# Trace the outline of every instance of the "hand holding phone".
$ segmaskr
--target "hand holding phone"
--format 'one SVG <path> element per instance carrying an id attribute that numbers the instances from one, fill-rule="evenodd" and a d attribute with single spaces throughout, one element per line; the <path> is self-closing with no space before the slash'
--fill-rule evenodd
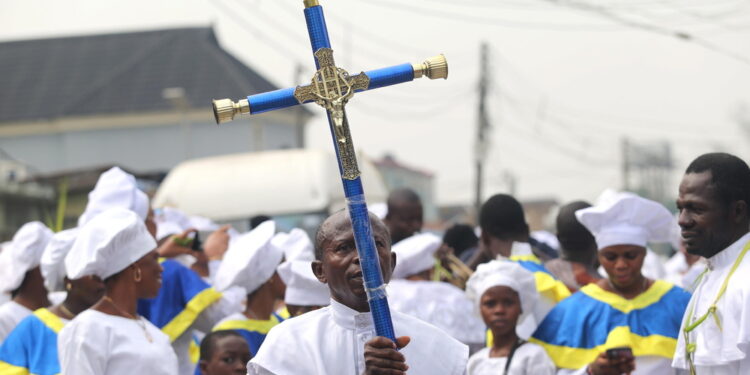
<path id="1" fill-rule="evenodd" d="M 608 349 L 606 351 L 607 358 L 611 361 L 615 361 L 622 358 L 633 358 L 632 348 L 628 347 L 618 347 L 614 348 Z"/>

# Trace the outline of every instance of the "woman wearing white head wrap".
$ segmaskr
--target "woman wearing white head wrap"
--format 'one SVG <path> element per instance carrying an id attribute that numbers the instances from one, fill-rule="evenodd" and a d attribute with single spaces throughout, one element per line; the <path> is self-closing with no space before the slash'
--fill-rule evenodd
<path id="1" fill-rule="evenodd" d="M 236 330 L 247 340 L 252 354 L 256 354 L 270 329 L 284 319 L 274 312 L 276 301 L 284 298 L 285 286 L 276 269 L 283 259 L 283 250 L 276 245 L 279 241 L 273 241 L 275 229 L 275 223 L 269 220 L 264 222 L 251 231 L 231 242 L 217 273 L 214 285 L 220 292 L 235 286 L 244 288 L 247 294 L 247 304 L 244 312 L 232 314 L 221 321 L 214 327 L 214 331 L 227 329 Z M 284 233 L 280 233 L 277 237 L 285 239 L 289 236 Z"/>
<path id="2" fill-rule="evenodd" d="M 279 315 L 284 318 L 294 317 L 329 305 L 330 295 L 327 285 L 320 282 L 312 271 L 312 263 L 315 259 L 312 241 L 305 231 L 299 228 L 295 228 L 287 234 L 279 233 L 272 240 L 272 245 L 282 250 L 284 254 L 284 261 L 275 269 L 286 287 L 284 295 L 285 308 L 279 311 Z"/>
<path id="3" fill-rule="evenodd" d="M 161 283 L 161 269 L 156 251 L 156 243 L 139 216 L 132 211 L 120 208 L 113 208 L 98 214 L 82 227 L 65 261 L 67 278 L 73 280 L 89 275 L 97 276 L 105 282 L 106 291 L 103 298 L 90 309 L 80 314 L 60 331 L 58 345 L 62 373 L 81 375 L 106 374 L 110 375 L 131 374 L 173 375 L 177 373 L 177 359 L 167 336 L 145 319 L 137 315 L 136 306 L 139 298 L 154 298 L 158 293 Z"/>
<path id="4" fill-rule="evenodd" d="M 682 317 L 690 296 L 682 289 L 664 281 L 647 279 L 642 273 L 647 242 L 669 242 L 674 218 L 668 210 L 660 204 L 630 193 L 614 194 L 595 206 L 576 211 L 576 217 L 594 236 L 599 250 L 598 257 L 607 274 L 606 278 L 590 284 L 556 306 L 548 315 L 534 334 L 532 340 L 544 346 L 558 367 L 574 373 L 604 374 L 621 373 L 644 374 L 674 374 L 671 364 Z"/>
<path id="5" fill-rule="evenodd" d="M 104 292 L 104 283 L 97 276 L 87 276 L 71 281 L 65 276 L 64 259 L 75 241 L 77 229 L 70 229 L 55 234 L 47 245 L 41 258 L 41 272 L 45 279 L 45 284 L 50 291 L 67 290 L 65 299 L 62 303 L 50 308 L 40 308 L 24 319 L 8 336 L 0 348 L 0 373 L 6 373 L 2 369 L 11 369 L 23 373 L 42 375 L 55 375 L 60 373 L 57 348 L 58 331 L 78 314 L 87 309 L 99 300 Z"/>
<path id="6" fill-rule="evenodd" d="M 39 267 L 42 254 L 45 247 L 52 236 L 53 232 L 40 222 L 31 222 L 22 226 L 15 234 L 12 241 L 0 254 L 0 292 L 11 294 L 12 300 L 0 306 L 0 344 L 22 319 L 29 315 L 36 309 L 46 307 L 50 304 Z"/>
<path id="7" fill-rule="evenodd" d="M 538 375 L 551 375 L 555 373 L 555 366 L 541 347 L 520 339 L 516 331 L 516 325 L 530 315 L 539 297 L 536 288 L 534 276 L 516 263 L 504 261 L 493 261 L 479 265 L 476 271 L 467 282 L 466 293 L 474 302 L 479 314 L 493 334 L 493 347 L 485 348 L 470 357 L 467 367 L 468 375 L 500 374 L 511 375 L 533 374 Z"/>

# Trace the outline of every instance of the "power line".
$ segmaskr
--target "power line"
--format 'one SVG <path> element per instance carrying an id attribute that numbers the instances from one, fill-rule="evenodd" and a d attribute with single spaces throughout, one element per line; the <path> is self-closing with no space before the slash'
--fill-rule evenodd
<path id="1" fill-rule="evenodd" d="M 282 44 L 274 42 L 271 38 L 258 28 L 255 27 L 249 22 L 240 18 L 234 11 L 229 8 L 219 0 L 210 0 L 214 7 L 237 24 L 239 26 L 255 36 L 255 40 L 258 40 L 272 48 L 274 51 L 287 58 L 293 58 L 297 56 L 298 52 L 290 50 Z"/>
<path id="2" fill-rule="evenodd" d="M 493 17 L 486 17 L 463 14 L 432 8 L 423 8 L 403 3 L 386 0 L 380 0 L 375 2 L 364 0 L 360 0 L 362 3 L 374 6 L 389 8 L 450 21 L 456 21 L 502 27 L 532 29 L 541 30 L 570 31 L 614 31 L 623 30 L 619 27 L 612 27 L 612 25 L 594 25 L 538 23 L 523 22 Z"/>
<path id="3" fill-rule="evenodd" d="M 582 2 L 566 0 L 562 1 L 552 0 L 541 0 L 547 2 L 580 10 L 586 12 L 598 14 L 616 23 L 630 27 L 675 38 L 686 42 L 690 42 L 701 46 L 707 49 L 731 58 L 750 66 L 750 58 L 736 52 L 720 46 L 710 41 L 696 36 L 684 31 L 671 29 L 659 26 L 653 24 L 645 23 L 626 18 L 604 7 Z"/>

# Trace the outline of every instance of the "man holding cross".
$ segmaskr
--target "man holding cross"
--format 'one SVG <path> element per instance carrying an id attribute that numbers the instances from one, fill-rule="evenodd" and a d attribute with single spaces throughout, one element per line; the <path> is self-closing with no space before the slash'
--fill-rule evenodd
<path id="1" fill-rule="evenodd" d="M 395 311 L 391 311 L 395 331 L 399 336 L 396 344 L 384 337 L 376 336 L 363 282 L 360 261 L 355 245 L 351 222 L 345 211 L 339 211 L 328 218 L 320 227 L 315 238 L 315 261 L 312 265 L 313 271 L 319 281 L 327 284 L 332 297 L 330 306 L 284 321 L 271 330 L 259 352 L 248 364 L 248 374 L 253 375 L 274 375 L 385 374 L 436 375 L 464 375 L 468 354 L 468 348 L 439 329 L 417 319 Z M 378 218 L 370 214 L 373 234 L 384 280 L 388 281 L 397 260 L 395 254 L 391 252 L 390 236 L 386 227 Z"/>

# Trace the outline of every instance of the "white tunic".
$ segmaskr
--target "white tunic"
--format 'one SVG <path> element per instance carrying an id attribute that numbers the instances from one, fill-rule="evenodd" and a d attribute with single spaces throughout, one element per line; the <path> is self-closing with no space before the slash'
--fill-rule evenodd
<path id="1" fill-rule="evenodd" d="M 473 303 L 466 295 L 464 291 L 450 284 L 442 282 L 399 280 L 390 281 L 387 289 L 389 303 L 392 310 L 398 311 L 417 318 L 441 329 L 456 339 L 466 344 L 484 343 L 486 336 L 486 326 L 477 313 Z"/>
<path id="2" fill-rule="evenodd" d="M 62 374 L 79 375 L 123 375 L 128 374 L 177 375 L 177 359 L 167 336 L 145 319 L 139 318 L 143 325 L 131 319 L 107 314 L 90 309 L 81 313 L 61 330 L 58 337 L 58 351 Z M 142 327 L 143 326 L 153 341 L 149 341 Z"/>
<path id="3" fill-rule="evenodd" d="M 711 315 L 689 334 L 690 343 L 696 343 L 694 357 L 697 373 L 701 375 L 750 374 L 750 263 L 750 251 L 744 258 L 730 279 L 726 291 L 717 304 L 717 312 L 721 326 L 717 326 L 715 318 Z M 706 313 L 716 297 L 733 264 L 743 249 L 750 241 L 750 232 L 726 249 L 708 259 L 708 271 L 700 282 L 691 299 L 683 321 L 672 366 L 688 370 L 689 366 L 685 352 L 685 341 L 683 332 L 688 314 L 693 311 L 692 321 Z"/>
<path id="4" fill-rule="evenodd" d="M 532 343 L 526 343 L 518 347 L 513 357 L 507 374 L 503 373 L 507 361 L 507 357 L 497 357 L 493 358 L 489 357 L 490 353 L 490 348 L 485 348 L 474 354 L 470 357 L 467 367 L 467 375 L 554 375 L 556 371 L 555 365 L 542 347 Z"/>
<path id="5" fill-rule="evenodd" d="M 20 322 L 22 320 L 34 312 L 12 300 L 0 305 L 0 345 L 10 333 Z"/>
<path id="6" fill-rule="evenodd" d="M 356 374 L 363 374 L 365 369 L 364 358 L 364 344 L 375 336 L 371 313 L 360 313 L 332 300 L 330 306 L 287 320 L 276 326 L 270 331 L 257 355 L 248 364 L 248 374 L 303 375 Z M 396 336 L 411 336 L 411 342 L 401 352 L 405 356 L 409 375 L 457 375 L 464 374 L 468 357 L 468 348 L 439 329 L 417 319 L 395 311 L 391 311 Z"/>

